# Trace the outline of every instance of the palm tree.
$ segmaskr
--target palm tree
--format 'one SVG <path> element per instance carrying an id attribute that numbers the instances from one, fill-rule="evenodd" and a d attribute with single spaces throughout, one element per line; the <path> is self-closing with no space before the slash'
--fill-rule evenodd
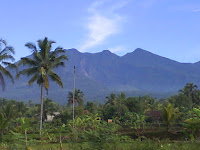
<path id="1" fill-rule="evenodd" d="M 117 98 L 116 94 L 112 93 L 110 95 L 106 97 L 107 101 L 106 101 L 105 105 L 115 105 L 116 104 L 116 100 Z"/>
<path id="2" fill-rule="evenodd" d="M 79 89 L 75 89 L 74 103 L 80 105 L 78 106 L 82 106 L 84 101 L 83 96 L 84 98 L 84 96 L 83 92 Z M 68 105 L 74 104 L 73 103 L 73 94 L 74 93 L 70 92 L 68 94 Z"/>
<path id="3" fill-rule="evenodd" d="M 14 82 L 14 81 L 13 77 L 9 71 L 8 71 L 6 67 L 13 68 L 17 69 L 16 65 L 15 65 L 11 63 L 10 62 L 10 61 L 14 61 L 15 60 L 13 56 L 13 55 L 15 52 L 13 47 L 9 46 L 7 46 L 7 42 L 4 40 L 0 39 L 0 64 L 1 62 L 0 67 L 0 81 L 2 88 L 3 91 L 5 91 L 5 82 L 4 78 L 3 74 L 4 75 L 12 80 L 13 84 Z"/>
<path id="4" fill-rule="evenodd" d="M 180 93 L 182 93 L 192 100 L 193 103 L 195 103 L 198 95 L 197 94 L 197 85 L 196 85 L 192 83 L 187 83 L 183 89 L 179 90 Z M 193 106 L 192 104 L 191 108 L 192 106 L 191 111 L 193 107 Z"/>
<path id="5" fill-rule="evenodd" d="M 21 59 L 18 65 L 26 65 L 30 67 L 19 72 L 18 77 L 22 74 L 23 75 L 32 76 L 30 80 L 28 82 L 29 86 L 35 82 L 36 80 L 37 84 L 39 84 L 41 92 L 41 99 L 40 118 L 40 136 L 41 134 L 42 126 L 43 106 L 43 88 L 45 88 L 48 94 L 49 84 L 49 78 L 63 88 L 63 84 L 60 77 L 52 70 L 60 66 L 64 66 L 64 62 L 63 61 L 68 59 L 66 55 L 64 55 L 65 51 L 63 48 L 59 47 L 58 46 L 55 50 L 51 51 L 52 47 L 52 44 L 56 42 L 52 41 L 49 41 L 47 37 L 45 37 L 44 40 L 38 40 L 38 49 L 35 44 L 31 43 L 29 43 L 25 44 L 25 46 L 32 50 L 33 54 L 32 55 L 33 58 L 29 58 L 27 57 L 21 58 Z"/>
<path id="6" fill-rule="evenodd" d="M 197 85 L 195 85 L 192 83 L 187 83 L 183 89 L 182 89 L 178 91 L 184 94 L 188 97 L 190 97 L 194 96 L 195 93 L 197 89 Z"/>

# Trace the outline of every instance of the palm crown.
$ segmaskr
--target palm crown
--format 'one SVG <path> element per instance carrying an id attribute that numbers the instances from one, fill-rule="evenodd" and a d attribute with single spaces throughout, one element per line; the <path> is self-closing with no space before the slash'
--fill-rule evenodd
<path id="1" fill-rule="evenodd" d="M 44 85 L 47 91 L 49 87 L 49 78 L 54 81 L 63 88 L 63 84 L 60 78 L 53 70 L 53 69 L 58 67 L 60 66 L 64 66 L 64 64 L 63 60 L 67 60 L 67 56 L 66 55 L 62 55 L 65 51 L 63 48 L 59 47 L 58 47 L 53 51 L 51 51 L 52 45 L 52 44 L 56 42 L 52 41 L 48 41 L 48 37 L 47 39 L 46 36 L 44 40 L 38 40 L 38 44 L 39 50 L 37 48 L 33 43 L 27 43 L 25 46 L 32 50 L 33 54 L 33 58 L 21 58 L 21 60 L 19 63 L 19 65 L 24 64 L 22 65 L 27 65 L 30 67 L 19 72 L 18 76 L 18 78 L 20 74 L 31 76 L 32 76 L 28 83 L 30 86 L 33 82 L 37 81 L 37 84 L 42 85 Z"/>

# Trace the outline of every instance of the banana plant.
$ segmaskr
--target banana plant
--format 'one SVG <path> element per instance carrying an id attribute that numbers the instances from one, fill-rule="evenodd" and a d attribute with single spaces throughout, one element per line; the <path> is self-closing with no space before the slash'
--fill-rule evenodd
<path id="1" fill-rule="evenodd" d="M 28 118 L 22 117 L 24 118 L 19 118 L 18 117 L 17 122 L 19 122 L 20 126 L 19 126 L 16 128 L 15 129 L 17 130 L 18 134 L 22 134 L 23 135 L 24 133 L 24 138 L 26 146 L 27 147 L 28 147 L 28 143 L 27 132 L 30 128 L 30 119 Z M 17 135 L 17 133 L 11 132 L 15 135 Z"/>
<path id="2" fill-rule="evenodd" d="M 135 129 L 136 133 L 137 136 L 141 138 L 143 137 L 143 132 L 144 126 L 146 122 L 145 121 L 146 117 L 143 115 L 138 115 L 136 112 L 135 115 L 135 121 L 133 123 L 133 128 Z"/>
<path id="3" fill-rule="evenodd" d="M 166 127 L 167 131 L 169 131 L 170 127 L 175 120 L 180 116 L 180 112 L 178 108 L 176 108 L 170 103 L 166 104 L 168 105 L 162 107 L 162 116 L 164 123 L 165 123 L 167 128 Z"/>
<path id="4" fill-rule="evenodd" d="M 186 131 L 190 133 L 191 140 L 192 139 L 193 139 L 197 136 L 197 132 L 198 134 L 200 130 L 200 109 L 194 108 L 193 107 L 194 116 L 190 118 L 185 120 L 184 123 L 186 124 L 184 124 Z"/>
<path id="5" fill-rule="evenodd" d="M 198 117 L 200 118 L 200 109 L 194 108 L 193 109 L 193 110 Z"/>
<path id="6" fill-rule="evenodd" d="M 59 134 L 59 140 L 60 146 L 60 150 L 63 150 L 62 141 L 62 137 L 61 133 L 65 131 L 65 129 L 66 125 L 64 123 L 62 126 L 55 128 L 54 129 L 55 132 Z"/>

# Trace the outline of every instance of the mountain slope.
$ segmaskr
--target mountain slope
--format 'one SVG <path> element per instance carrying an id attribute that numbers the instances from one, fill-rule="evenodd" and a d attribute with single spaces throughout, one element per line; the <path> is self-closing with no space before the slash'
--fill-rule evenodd
<path id="1" fill-rule="evenodd" d="M 172 92 L 176 92 L 183 87 L 186 83 L 191 82 L 198 84 L 200 83 L 200 70 L 199 63 L 180 63 L 176 61 L 163 57 L 154 54 L 145 50 L 138 48 L 136 50 L 121 57 L 107 50 L 97 53 L 82 53 L 75 49 L 70 49 L 65 52 L 69 59 L 70 60 L 65 62 L 66 66 L 63 68 L 59 68 L 55 70 L 60 76 L 63 81 L 64 85 L 64 89 L 62 89 L 54 83 L 50 82 L 49 97 L 60 103 L 67 103 L 67 93 L 73 89 L 73 66 L 76 66 L 76 87 L 83 91 L 87 100 L 102 100 L 111 92 L 118 92 L 123 91 L 127 92 L 129 96 L 145 94 L 152 93 L 156 94 Z M 22 76 L 18 81 L 17 79 L 13 86 L 10 81 L 7 81 L 7 87 L 6 92 L 0 92 L 1 96 L 4 97 L 27 101 L 31 99 L 39 102 L 40 92 L 39 86 L 35 84 L 29 88 L 27 82 L 29 78 Z"/>

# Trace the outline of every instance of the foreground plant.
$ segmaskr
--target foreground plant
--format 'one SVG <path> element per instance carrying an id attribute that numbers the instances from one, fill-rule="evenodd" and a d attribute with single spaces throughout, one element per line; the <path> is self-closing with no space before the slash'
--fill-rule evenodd
<path id="1" fill-rule="evenodd" d="M 19 72 L 18 76 L 23 75 L 31 76 L 31 78 L 28 82 L 29 85 L 33 84 L 36 81 L 39 85 L 41 89 L 41 99 L 40 118 L 40 137 L 41 135 L 43 117 L 43 89 L 44 87 L 48 93 L 49 85 L 49 78 L 63 88 L 63 84 L 60 77 L 52 70 L 60 66 L 64 66 L 64 60 L 67 60 L 67 56 L 65 54 L 64 55 L 65 51 L 62 47 L 57 47 L 55 50 L 51 51 L 52 45 L 52 44 L 56 42 L 52 41 L 49 41 L 47 37 L 45 37 L 44 40 L 38 40 L 38 48 L 32 43 L 27 43 L 25 46 L 29 48 L 33 52 L 32 55 L 34 57 L 30 58 L 26 57 L 22 58 L 21 59 L 18 65 L 21 65 L 28 66 L 30 67 Z"/>
<path id="2" fill-rule="evenodd" d="M 186 132 L 188 132 L 191 134 L 189 135 L 192 140 L 195 140 L 193 139 L 197 138 L 198 134 L 200 130 L 200 109 L 194 108 L 193 109 L 194 114 L 193 117 L 190 118 L 185 120 L 184 123 L 185 123 L 184 125 Z"/>
<path id="3" fill-rule="evenodd" d="M 178 108 L 174 108 L 174 106 L 170 103 L 169 103 L 165 106 L 163 106 L 162 111 L 162 116 L 163 120 L 166 125 L 167 129 L 168 132 L 170 128 L 170 127 L 175 120 L 180 116 L 180 112 Z"/>
<path id="4" fill-rule="evenodd" d="M 5 128 L 6 129 L 8 125 L 8 121 L 3 114 L 4 113 L 0 113 L 0 140 L 1 142 L 4 132 Z"/>
<path id="5" fill-rule="evenodd" d="M 4 40 L 0 39 L 0 80 L 3 92 L 5 89 L 5 80 L 3 75 L 4 75 L 12 80 L 13 84 L 14 83 L 14 79 L 10 72 L 7 69 L 7 67 L 11 68 L 15 68 L 17 71 L 17 69 L 16 65 L 11 63 L 12 62 L 15 60 L 13 56 L 13 54 L 15 54 L 14 48 L 10 46 L 7 46 L 7 42 Z"/>

